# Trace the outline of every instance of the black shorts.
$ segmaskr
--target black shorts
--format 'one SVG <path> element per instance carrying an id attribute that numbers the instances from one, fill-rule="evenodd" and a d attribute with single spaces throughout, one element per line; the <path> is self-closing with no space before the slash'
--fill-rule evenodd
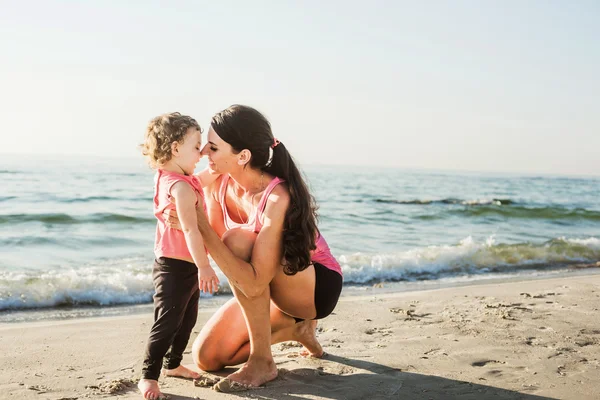
<path id="1" fill-rule="evenodd" d="M 342 290 L 343 280 L 342 276 L 337 272 L 326 267 L 319 263 L 314 263 L 315 277 L 315 284 L 314 301 L 317 314 L 315 319 L 321 319 L 331 314 L 337 304 L 340 295 Z"/>
<path id="2" fill-rule="evenodd" d="M 316 310 L 316 316 L 314 319 L 321 319 L 327 317 L 334 309 L 337 303 L 342 290 L 343 283 L 343 279 L 341 275 L 319 263 L 313 263 L 315 274 L 315 281 L 314 302 Z M 294 317 L 296 323 L 304 321 L 304 319 Z"/>

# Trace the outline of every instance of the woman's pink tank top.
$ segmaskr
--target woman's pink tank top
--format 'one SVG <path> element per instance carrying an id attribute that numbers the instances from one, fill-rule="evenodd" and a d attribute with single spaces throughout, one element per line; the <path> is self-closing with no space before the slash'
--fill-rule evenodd
<path id="1" fill-rule="evenodd" d="M 190 176 L 178 173 L 171 172 L 159 169 L 155 176 L 154 213 L 158 221 L 157 223 L 154 252 L 156 258 L 163 257 L 182 259 L 192 259 L 186 243 L 184 233 L 180 230 L 169 227 L 165 222 L 163 212 L 168 209 L 176 209 L 175 204 L 170 193 L 173 185 L 178 182 L 182 181 L 187 182 L 202 199 L 205 213 L 206 207 L 204 200 L 204 195 L 199 177 L 192 175 Z"/>
<path id="2" fill-rule="evenodd" d="M 258 234 L 262 228 L 263 224 L 262 219 L 268 197 L 276 186 L 285 181 L 277 177 L 270 182 L 264 191 L 254 214 L 249 216 L 247 223 L 238 223 L 232 220 L 229 215 L 226 204 L 226 193 L 230 176 L 227 174 L 222 177 L 219 193 L 219 198 L 224 218 L 224 223 L 226 230 L 237 228 L 248 230 Z M 311 252 L 311 261 L 321 264 L 331 270 L 337 272 L 342 276 L 342 271 L 341 267 L 337 261 L 333 256 L 328 245 L 323 236 L 319 234 L 316 243 L 316 249 Z"/>

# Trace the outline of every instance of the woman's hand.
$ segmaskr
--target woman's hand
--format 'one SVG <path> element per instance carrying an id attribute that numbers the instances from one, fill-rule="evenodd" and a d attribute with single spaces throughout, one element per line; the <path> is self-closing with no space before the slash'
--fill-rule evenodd
<path id="1" fill-rule="evenodd" d="M 174 229 L 181 230 L 183 230 L 182 229 L 177 213 L 175 209 L 167 209 L 163 211 L 163 217 L 167 226 Z"/>
<path id="2" fill-rule="evenodd" d="M 197 207 L 196 205 L 196 214 L 198 222 L 202 221 L 203 222 L 207 220 L 207 216 L 205 211 L 202 205 L 200 203 Z"/>
<path id="3" fill-rule="evenodd" d="M 167 226 L 174 229 L 182 230 L 182 228 L 178 216 L 176 209 L 165 209 L 163 212 L 163 217 Z M 198 220 L 202 219 L 206 220 L 207 218 L 206 214 L 204 210 L 203 204 L 200 200 L 196 206 L 196 212 Z"/>

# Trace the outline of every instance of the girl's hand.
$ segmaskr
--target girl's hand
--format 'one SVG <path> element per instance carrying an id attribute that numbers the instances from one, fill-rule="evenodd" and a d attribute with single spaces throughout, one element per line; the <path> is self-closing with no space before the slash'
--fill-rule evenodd
<path id="1" fill-rule="evenodd" d="M 198 275 L 199 287 L 202 292 L 209 293 L 216 293 L 218 290 L 219 280 L 215 272 L 211 266 L 208 265 L 203 267 L 198 268 Z"/>

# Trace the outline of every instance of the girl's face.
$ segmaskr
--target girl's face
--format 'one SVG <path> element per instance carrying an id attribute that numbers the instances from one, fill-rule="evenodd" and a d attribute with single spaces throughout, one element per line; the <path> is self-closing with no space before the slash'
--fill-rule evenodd
<path id="1" fill-rule="evenodd" d="M 240 165 L 238 165 L 239 154 L 234 154 L 230 145 L 219 137 L 212 127 L 208 130 L 207 139 L 207 143 L 202 150 L 202 155 L 206 155 L 208 158 L 208 165 L 211 170 L 222 174 L 230 172 Z"/>
<path id="2" fill-rule="evenodd" d="M 190 127 L 184 137 L 183 143 L 177 143 L 173 150 L 173 155 L 176 160 L 177 164 L 188 175 L 193 175 L 195 168 L 201 157 L 201 135 L 200 131 L 193 127 Z"/>

